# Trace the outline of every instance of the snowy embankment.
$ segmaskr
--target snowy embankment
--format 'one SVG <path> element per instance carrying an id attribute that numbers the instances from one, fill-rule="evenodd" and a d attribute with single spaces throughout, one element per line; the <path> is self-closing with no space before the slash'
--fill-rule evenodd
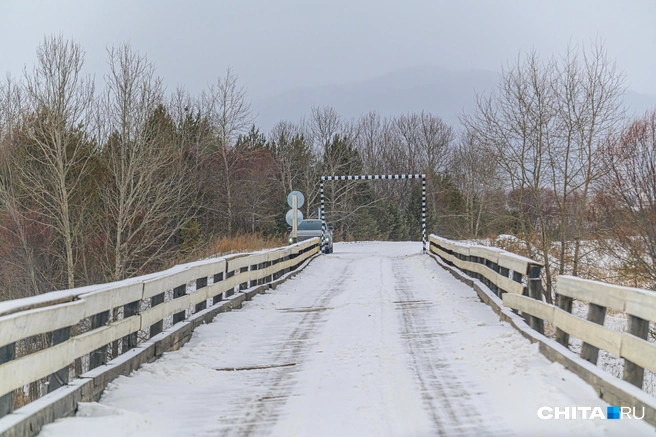
<path id="1" fill-rule="evenodd" d="M 479 301 L 474 291 L 451 276 L 421 251 L 420 243 L 360 243 L 335 245 L 335 254 L 317 258 L 302 274 L 274 290 L 247 303 L 242 310 L 219 315 L 214 322 L 195 331 L 192 340 L 179 351 L 165 354 L 161 359 L 111 383 L 99 403 L 81 404 L 77 417 L 64 419 L 43 428 L 42 437 L 95 436 L 334 436 L 545 435 L 653 435 L 653 429 L 644 423 L 625 420 L 539 420 L 537 414 L 538 407 L 606 406 L 589 386 L 559 365 L 550 363 L 526 340 Z"/>

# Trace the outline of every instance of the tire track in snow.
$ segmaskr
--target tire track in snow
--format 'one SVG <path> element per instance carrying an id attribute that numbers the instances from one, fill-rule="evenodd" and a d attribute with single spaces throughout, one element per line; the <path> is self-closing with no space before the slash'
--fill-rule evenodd
<path id="1" fill-rule="evenodd" d="M 488 416 L 478 408 L 480 402 L 475 402 L 473 398 L 482 394 L 476 388 L 474 382 L 461 377 L 461 369 L 444 357 L 444 352 L 451 348 L 448 339 L 449 331 L 445 332 L 439 321 L 436 307 L 440 304 L 436 296 L 429 296 L 418 291 L 426 288 L 427 283 L 421 283 L 407 272 L 411 269 L 423 268 L 418 256 L 393 259 L 392 268 L 398 299 L 395 303 L 398 307 L 402 321 L 401 335 L 408 353 L 415 379 L 419 384 L 425 407 L 436 428 L 437 436 L 498 436 L 511 434 L 504 429 L 500 418 Z"/>
<path id="2" fill-rule="evenodd" d="M 331 310 L 325 306 L 328 302 L 344 290 L 344 284 L 353 278 L 353 264 L 348 264 L 341 276 L 316 298 L 309 308 L 321 308 L 326 310 L 301 312 L 285 311 L 291 316 L 300 317 L 298 324 L 285 341 L 271 346 L 270 363 L 296 363 L 294 367 L 281 367 L 259 371 L 262 375 L 256 385 L 260 386 L 265 391 L 231 406 L 237 416 L 228 424 L 225 420 L 222 424 L 223 428 L 217 435 L 224 437 L 235 436 L 245 437 L 262 434 L 266 434 L 264 427 L 272 427 L 278 419 L 282 409 L 291 395 L 295 384 L 294 375 L 301 371 L 303 364 L 312 345 L 310 340 L 325 322 L 326 317 L 325 312 Z"/>

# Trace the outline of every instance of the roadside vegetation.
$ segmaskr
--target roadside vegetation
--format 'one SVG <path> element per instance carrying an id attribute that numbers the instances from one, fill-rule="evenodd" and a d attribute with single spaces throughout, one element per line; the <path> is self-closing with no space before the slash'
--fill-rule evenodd
<path id="1" fill-rule="evenodd" d="M 450 238 L 497 240 L 498 235 L 512 235 L 498 244 L 512 245 L 512 250 L 545 262 L 545 298 L 551 302 L 556 296 L 555 275 L 570 274 L 595 278 L 611 270 L 593 264 L 601 258 L 614 267 L 605 280 L 654 290 L 656 283 L 656 111 L 630 120 L 622 104 L 626 78 L 599 42 L 570 47 L 550 59 L 529 51 L 503 67 L 497 88 L 476 96 L 476 111 L 461 115 L 461 126 L 449 126 L 438 115 L 422 112 L 387 117 L 374 112 L 347 120 L 331 107 L 314 107 L 302 120 L 282 120 L 269 132 L 260 132 L 245 89 L 232 70 L 218 74 L 217 81 L 195 96 L 182 88 L 166 90 L 153 62 L 127 43 L 107 49 L 109 71 L 103 78 L 84 75 L 84 50 L 74 41 L 49 36 L 39 45 L 34 69 L 0 82 L 0 300 L 125 278 L 169 267 L 171 263 L 236 251 L 282 245 L 286 240 L 286 194 L 294 188 L 305 194 L 304 216 L 313 217 L 319 205 L 319 177 L 325 175 L 423 173 L 427 174 L 428 231 Z M 417 181 L 329 182 L 325 186 L 327 219 L 335 228 L 335 240 L 420 240 L 421 186 Z"/>

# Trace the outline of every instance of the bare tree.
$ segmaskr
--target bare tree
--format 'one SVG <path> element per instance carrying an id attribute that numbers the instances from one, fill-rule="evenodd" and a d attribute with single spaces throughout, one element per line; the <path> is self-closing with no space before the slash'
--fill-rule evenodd
<path id="1" fill-rule="evenodd" d="M 617 131 L 624 116 L 623 100 L 625 76 L 609 58 L 601 42 L 597 40 L 592 42 L 590 49 L 569 49 L 556 69 L 555 93 L 558 107 L 558 134 L 550 148 L 549 158 L 555 197 L 559 203 L 560 217 L 560 272 L 564 272 L 566 261 L 568 240 L 574 239 L 574 249 L 571 262 L 573 275 L 578 275 L 581 255 L 581 241 L 589 232 L 590 226 L 585 226 L 589 202 L 595 183 L 609 170 L 603 163 L 603 143 L 608 136 Z M 570 220 L 572 229 L 568 232 Z"/>
<path id="2" fill-rule="evenodd" d="M 466 226 L 460 234 L 461 238 L 480 238 L 483 227 L 493 228 L 495 222 L 504 220 L 498 212 L 499 207 L 503 205 L 504 198 L 498 194 L 503 193 L 497 164 L 493 151 L 478 142 L 475 136 L 465 131 L 461 136 L 459 141 L 453 152 L 452 158 L 450 162 L 449 171 L 454 183 L 465 200 L 465 222 Z"/>
<path id="3" fill-rule="evenodd" d="M 498 92 L 488 97 L 477 96 L 477 115 L 462 118 L 466 126 L 480 143 L 493 149 L 499 165 L 508 180 L 512 212 L 517 215 L 520 230 L 530 256 L 540 255 L 545 265 L 547 299 L 551 298 L 553 276 L 571 266 L 571 273 L 578 275 L 581 255 L 581 240 L 591 228 L 586 222 L 589 201 L 595 184 L 606 170 L 601 163 L 601 144 L 608 135 L 616 129 L 623 115 L 621 100 L 624 76 L 608 58 L 600 42 L 593 42 L 590 50 L 569 48 L 561 60 L 554 58 L 542 62 L 534 52 L 503 70 Z M 558 254 L 558 266 L 553 261 L 556 247 Z M 570 250 L 570 240 L 574 240 L 572 254 Z"/>
<path id="4" fill-rule="evenodd" d="M 656 111 L 652 111 L 641 118 L 630 123 L 621 134 L 613 137 L 604 149 L 604 164 L 610 170 L 602 179 L 601 190 L 596 201 L 599 215 L 603 218 L 600 224 L 604 237 L 601 241 L 615 258 L 623 261 L 622 269 L 633 281 L 632 286 L 655 289 L 656 283 Z"/>
<path id="5" fill-rule="evenodd" d="M 394 121 L 399 134 L 410 171 L 417 172 L 437 173 L 443 170 L 449 155 L 449 147 L 453 139 L 453 130 L 440 117 L 423 112 L 401 116 Z"/>
<path id="6" fill-rule="evenodd" d="M 342 119 L 333 107 L 326 106 L 324 107 L 313 107 L 311 110 L 311 115 L 305 126 L 307 136 L 312 140 L 313 152 L 319 155 L 323 154 L 326 146 L 336 135 L 344 133 Z"/>
<path id="7" fill-rule="evenodd" d="M 545 296 L 550 303 L 552 299 L 553 272 L 549 261 L 552 237 L 549 231 L 550 213 L 546 200 L 546 163 L 547 151 L 552 139 L 556 117 L 554 95 L 552 86 L 554 65 L 552 61 L 545 63 L 533 52 L 503 69 L 498 90 L 487 97 L 478 95 L 476 99 L 477 111 L 475 115 L 462 117 L 462 121 L 476 141 L 491 148 L 508 185 L 506 189 L 512 194 L 510 208 L 517 217 L 523 239 L 529 256 L 539 256 L 545 261 L 546 291 Z"/>
<path id="8" fill-rule="evenodd" d="M 167 125 L 168 120 L 163 105 L 163 90 L 161 79 L 155 76 L 155 69 L 145 56 L 133 51 L 128 43 L 108 50 L 110 73 L 105 77 L 106 91 L 102 100 L 102 111 L 109 134 L 106 138 L 102 153 L 102 162 L 105 167 L 108 180 L 103 185 L 101 193 L 104 209 L 101 219 L 101 228 L 108 237 L 106 267 L 110 279 L 119 280 L 143 271 L 146 266 L 170 253 L 172 239 L 189 218 L 190 208 L 186 199 L 191 193 L 191 182 L 186 177 L 180 148 Z"/>
<path id="9" fill-rule="evenodd" d="M 46 259 L 38 249 L 38 242 L 47 244 L 49 239 L 39 234 L 46 229 L 34 223 L 29 216 L 29 211 L 25 211 L 17 201 L 18 196 L 12 159 L 19 138 L 20 120 L 24 105 L 21 85 L 8 75 L 6 80 L 0 83 L 0 206 L 3 219 L 0 225 L 3 239 L 4 257 L 2 258 L 3 278 L 6 282 L 0 300 L 17 298 L 39 294 L 49 287 L 48 274 L 51 270 Z"/>
<path id="10" fill-rule="evenodd" d="M 223 179 L 221 188 L 225 195 L 225 216 L 227 223 L 228 233 L 232 235 L 234 218 L 234 187 L 232 167 L 236 164 L 237 154 L 231 153 L 239 136 L 246 133 L 248 129 L 252 124 L 254 118 L 247 97 L 246 88 L 238 86 L 238 76 L 229 68 L 225 76 L 218 79 L 216 84 L 201 96 L 201 102 L 203 113 L 209 120 L 214 131 L 215 141 L 213 152 L 220 156 L 222 168 L 221 175 Z M 220 207 L 217 211 L 224 209 Z"/>
<path id="11" fill-rule="evenodd" d="M 76 247 L 81 238 L 81 228 L 85 221 L 86 204 L 88 197 L 83 194 L 90 169 L 89 163 L 95 153 L 86 131 L 94 99 L 94 86 L 90 77 L 83 77 L 81 73 L 84 61 L 84 52 L 77 43 L 53 36 L 47 37 L 37 49 L 37 62 L 32 73 L 25 72 L 24 94 L 26 110 L 22 115 L 22 138 L 18 153 L 14 154 L 14 171 L 16 179 L 24 195 L 19 199 L 25 209 L 29 209 L 28 204 L 33 203 L 38 208 L 42 223 L 51 227 L 63 241 L 63 251 L 60 255 L 66 267 L 66 284 L 70 289 L 75 286 Z"/>

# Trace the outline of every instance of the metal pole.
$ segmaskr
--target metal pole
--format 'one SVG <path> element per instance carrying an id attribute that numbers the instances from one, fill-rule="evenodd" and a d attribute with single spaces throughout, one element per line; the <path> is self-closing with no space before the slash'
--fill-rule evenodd
<path id="1" fill-rule="evenodd" d="M 324 177 L 322 176 L 320 180 L 320 218 L 322 222 L 322 228 L 323 232 L 326 232 L 325 214 L 324 205 Z"/>
<path id="2" fill-rule="evenodd" d="M 298 215 L 297 217 L 298 211 L 298 198 L 295 194 L 292 198 L 292 242 L 294 243 L 298 242 Z"/>
<path id="3" fill-rule="evenodd" d="M 422 234 L 423 252 L 426 252 L 427 241 L 426 230 L 426 178 L 425 174 L 421 174 L 422 186 Z"/>

